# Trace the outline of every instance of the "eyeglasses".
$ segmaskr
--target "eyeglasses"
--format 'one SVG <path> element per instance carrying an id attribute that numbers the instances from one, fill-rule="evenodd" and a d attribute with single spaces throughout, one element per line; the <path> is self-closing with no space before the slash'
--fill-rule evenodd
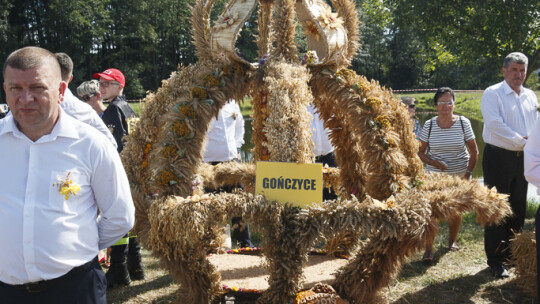
<path id="1" fill-rule="evenodd" d="M 454 101 L 440 101 L 442 102 L 438 102 L 437 105 L 442 105 L 442 106 L 446 105 L 451 106 L 449 105 L 454 105 Z"/>
<path id="2" fill-rule="evenodd" d="M 93 96 L 97 96 L 96 95 L 95 93 L 91 94 L 84 95 L 81 97 L 83 101 L 88 102 Z"/>
<path id="3" fill-rule="evenodd" d="M 100 87 L 106 88 L 110 86 L 108 85 L 120 85 L 120 83 L 116 82 L 99 82 Z"/>
<path id="4" fill-rule="evenodd" d="M 415 106 L 413 103 L 412 105 L 408 105 L 408 108 L 415 108 Z"/>

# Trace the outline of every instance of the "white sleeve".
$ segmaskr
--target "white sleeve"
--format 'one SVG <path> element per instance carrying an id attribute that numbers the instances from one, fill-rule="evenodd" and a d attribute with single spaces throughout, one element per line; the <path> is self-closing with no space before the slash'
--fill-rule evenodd
<path id="1" fill-rule="evenodd" d="M 99 249 L 107 248 L 112 245 L 124 236 L 133 227 L 135 220 L 135 209 L 131 195 L 129 182 L 118 153 L 111 145 L 106 144 L 101 144 L 102 148 L 94 153 L 98 154 L 94 167 L 94 172 L 91 183 L 97 205 L 101 213 L 98 221 Z"/>
<path id="2" fill-rule="evenodd" d="M 524 175 L 528 182 L 534 185 L 539 188 L 538 191 L 540 195 L 540 119 L 537 119 L 531 132 L 524 148 Z"/>
<path id="3" fill-rule="evenodd" d="M 244 126 L 245 123 L 239 106 L 235 101 L 235 111 L 236 115 L 235 124 L 235 137 L 236 147 L 239 148 L 244 144 L 244 135 L 245 131 Z"/>
<path id="4" fill-rule="evenodd" d="M 525 143 L 523 137 L 513 130 L 504 122 L 499 105 L 499 95 L 493 90 L 486 90 L 483 95 L 481 101 L 481 111 L 484 121 L 484 128 L 486 128 L 492 133 L 498 136 L 500 140 L 506 141 L 517 147 L 522 147 Z"/>
<path id="5" fill-rule="evenodd" d="M 69 115 L 80 121 L 85 123 L 95 128 L 105 135 L 115 148 L 117 148 L 117 144 L 111 132 L 90 105 L 78 100 L 74 100 L 71 98 L 67 98 L 62 101 L 61 106 L 64 111 Z"/>

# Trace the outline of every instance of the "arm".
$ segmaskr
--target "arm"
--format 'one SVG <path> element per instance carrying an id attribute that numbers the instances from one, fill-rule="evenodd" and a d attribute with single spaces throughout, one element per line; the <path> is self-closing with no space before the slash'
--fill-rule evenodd
<path id="1" fill-rule="evenodd" d="M 112 130 L 109 132 L 114 138 L 117 145 L 117 150 L 119 154 L 123 149 L 123 144 L 122 140 L 123 136 L 127 133 L 124 127 L 122 119 L 122 115 L 119 107 L 114 104 L 110 104 L 107 109 L 103 117 L 103 119 L 107 125 L 107 127 L 112 126 Z"/>
<path id="2" fill-rule="evenodd" d="M 441 170 L 442 171 L 446 170 L 447 167 L 440 162 L 440 161 L 432 159 L 426 154 L 428 143 L 421 140 L 418 155 L 421 160 L 425 163 Z"/>
<path id="3" fill-rule="evenodd" d="M 537 120 L 530 134 L 526 145 L 524 149 L 524 174 L 527 181 L 540 188 L 540 120 Z"/>
<path id="4" fill-rule="evenodd" d="M 499 105 L 499 97 L 494 90 L 486 90 L 482 96 L 481 105 L 481 110 L 484 121 L 484 128 L 487 129 L 502 140 L 507 141 L 514 145 L 522 147 L 527 140 L 510 128 L 505 122 L 502 116 Z"/>
<path id="5" fill-rule="evenodd" d="M 101 249 L 108 247 L 117 241 L 133 227 L 135 219 L 135 210 L 131 194 L 128 180 L 117 151 L 111 145 L 103 145 L 100 150 L 92 149 L 91 153 L 96 153 L 96 160 L 93 169 L 93 174 L 91 184 L 98 207 L 101 212 L 98 223 L 99 247 Z"/>
<path id="6" fill-rule="evenodd" d="M 466 145 L 468 149 L 470 154 L 470 158 L 468 164 L 465 175 L 464 176 L 465 179 L 469 179 L 472 174 L 473 169 L 474 169 L 477 162 L 479 153 L 478 152 L 478 148 L 475 139 L 473 139 L 466 142 Z"/>

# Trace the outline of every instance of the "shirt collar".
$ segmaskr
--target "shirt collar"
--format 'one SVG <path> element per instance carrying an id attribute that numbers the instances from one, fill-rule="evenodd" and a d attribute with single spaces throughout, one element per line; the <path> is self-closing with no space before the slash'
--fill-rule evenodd
<path id="1" fill-rule="evenodd" d="M 507 80 L 504 80 L 502 85 L 505 95 L 510 95 L 512 93 L 517 94 L 510 86 L 506 81 Z M 522 91 L 523 93 L 523 87 L 521 84 L 520 89 L 520 95 Z"/>
<path id="2" fill-rule="evenodd" d="M 67 114 L 60 108 L 59 118 L 52 130 L 50 134 L 47 134 L 38 139 L 36 142 L 43 142 L 52 141 L 59 137 L 75 138 L 79 138 L 79 135 L 73 123 L 75 119 L 71 117 Z M 0 124 L 2 127 L 0 130 L 0 135 L 8 133 L 12 133 L 16 137 L 25 139 L 29 138 L 21 132 L 18 128 L 12 115 L 8 115 L 3 120 L 3 124 Z"/>

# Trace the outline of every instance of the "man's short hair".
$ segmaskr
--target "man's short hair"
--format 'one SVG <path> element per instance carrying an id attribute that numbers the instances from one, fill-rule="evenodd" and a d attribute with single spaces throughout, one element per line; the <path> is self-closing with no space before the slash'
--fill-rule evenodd
<path id="1" fill-rule="evenodd" d="M 506 56 L 503 62 L 503 67 L 506 68 L 507 68 L 509 64 L 513 62 L 519 64 L 524 64 L 527 68 L 528 64 L 528 60 L 527 56 L 520 52 L 512 52 Z"/>
<path id="2" fill-rule="evenodd" d="M 95 80 L 86 81 L 82 83 L 77 88 L 77 94 L 80 98 L 81 97 L 85 95 L 98 94 L 99 92 L 99 81 L 94 79 Z"/>
<path id="3" fill-rule="evenodd" d="M 3 75 L 5 75 L 5 71 L 8 66 L 15 69 L 22 70 L 27 70 L 39 67 L 43 64 L 45 60 L 49 59 L 58 69 L 58 72 L 61 76 L 61 69 L 59 64 L 54 54 L 47 50 L 39 47 L 30 46 L 16 50 L 9 55 L 4 63 L 3 70 Z"/>
<path id="4" fill-rule="evenodd" d="M 68 82 L 70 77 L 71 77 L 73 70 L 73 62 L 71 58 L 67 54 L 62 52 L 59 52 L 54 54 L 60 65 L 61 70 L 62 80 Z"/>

